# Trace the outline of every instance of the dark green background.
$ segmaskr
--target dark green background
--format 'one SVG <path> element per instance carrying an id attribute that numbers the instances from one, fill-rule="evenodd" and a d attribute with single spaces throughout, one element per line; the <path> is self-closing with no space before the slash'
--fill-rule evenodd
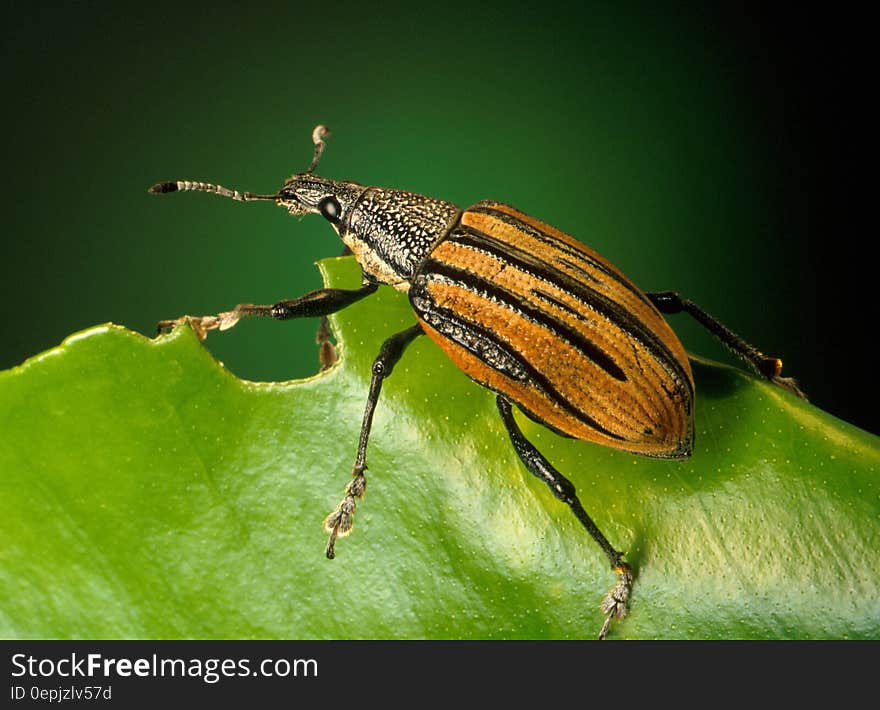
<path id="1" fill-rule="evenodd" d="M 873 269 L 856 251 L 871 232 L 860 225 L 871 206 L 862 158 L 867 78 L 860 18 L 670 6 L 570 7 L 555 4 L 385 7 L 339 2 L 244 5 L 90 4 L 4 6 L 4 248 L 0 328 L 0 367 L 9 367 L 90 325 L 111 320 L 147 334 L 159 318 L 224 311 L 240 301 L 269 302 L 319 286 L 314 261 L 341 249 L 331 230 L 317 217 L 298 223 L 271 205 L 242 205 L 204 195 L 149 196 L 145 188 L 159 179 L 195 178 L 266 193 L 309 163 L 311 127 L 322 121 L 335 131 L 320 172 L 333 177 L 417 191 L 465 204 L 489 197 L 509 202 L 585 240 L 620 266 L 646 290 L 676 289 L 694 299 L 768 353 L 781 356 L 819 406 L 875 432 L 880 431 L 871 372 L 876 298 L 860 281 Z M 283 379 L 315 371 L 314 323 L 247 322 L 207 344 L 234 372 L 252 379 Z M 727 354 L 681 315 L 672 319 L 689 350 L 724 360 Z"/>

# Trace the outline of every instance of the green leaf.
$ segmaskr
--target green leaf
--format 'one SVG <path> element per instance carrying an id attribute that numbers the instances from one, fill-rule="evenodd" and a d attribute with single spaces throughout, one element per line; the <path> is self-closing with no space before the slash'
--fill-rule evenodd
<path id="1" fill-rule="evenodd" d="M 369 451 L 368 492 L 358 506 L 354 533 L 338 543 L 336 560 L 325 559 L 322 520 L 339 502 L 350 476 L 372 361 L 383 339 L 415 321 L 404 297 L 386 288 L 334 317 L 342 361 L 326 374 L 296 382 L 254 383 L 239 380 L 217 363 L 187 326 L 152 341 L 113 324 L 89 329 L 0 377 L 0 636 L 16 638 L 426 638 L 590 638 L 603 623 L 598 604 L 615 579 L 601 553 L 561 503 L 518 462 L 497 415 L 493 395 L 463 376 L 427 338 L 417 339 L 382 390 Z M 573 480 L 588 511 L 638 571 L 630 617 L 612 628 L 612 637 L 755 638 L 880 637 L 879 440 L 741 371 L 697 360 L 697 446 L 686 462 L 655 461 L 565 439 L 519 416 L 524 431 L 559 469 Z M 360 270 L 351 258 L 321 263 L 328 285 L 358 286 Z"/>

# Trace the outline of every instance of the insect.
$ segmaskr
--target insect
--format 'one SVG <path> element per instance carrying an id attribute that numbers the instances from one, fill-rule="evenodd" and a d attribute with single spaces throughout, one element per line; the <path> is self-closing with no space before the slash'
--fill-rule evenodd
<path id="1" fill-rule="evenodd" d="M 600 603 L 605 618 L 598 636 L 604 639 L 613 621 L 626 617 L 635 576 L 632 567 L 600 531 L 579 500 L 574 485 L 527 440 L 511 413 L 513 404 L 532 419 L 564 435 L 647 456 L 672 459 L 687 458 L 693 451 L 694 382 L 687 354 L 662 314 L 690 314 L 759 374 L 796 395 L 804 396 L 793 379 L 781 377 L 782 360 L 764 355 L 694 303 L 673 292 L 642 292 L 614 265 L 572 237 L 508 205 L 484 200 L 464 210 L 449 202 L 409 192 L 321 178 L 314 173 L 326 146 L 327 128 L 318 125 L 313 132 L 314 156 L 307 170 L 288 179 L 274 195 L 243 192 L 208 183 L 184 181 L 160 182 L 149 188 L 152 193 L 195 191 L 213 193 L 239 201 L 273 201 L 293 215 L 319 214 L 330 223 L 362 268 L 362 286 L 352 290 L 324 288 L 270 305 L 242 304 L 216 315 L 160 321 L 159 332 L 188 321 L 203 339 L 208 331 L 230 329 L 243 317 L 266 316 L 280 320 L 328 316 L 375 292 L 382 283 L 407 293 L 418 323 L 387 338 L 374 362 L 353 472 L 342 501 L 323 523 L 329 535 L 325 555 L 333 559 L 337 540 L 351 533 L 357 501 L 365 495 L 366 448 L 382 384 L 412 341 L 425 333 L 473 380 L 495 392 L 498 411 L 520 461 L 566 504 L 607 557 L 618 580 Z"/>

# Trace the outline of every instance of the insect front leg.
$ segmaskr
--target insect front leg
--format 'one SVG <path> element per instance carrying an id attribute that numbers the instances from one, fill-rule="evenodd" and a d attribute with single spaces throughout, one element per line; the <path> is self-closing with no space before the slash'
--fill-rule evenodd
<path id="1" fill-rule="evenodd" d="M 353 290 L 326 288 L 314 290 L 296 299 L 284 300 L 271 305 L 240 304 L 230 311 L 203 317 L 184 316 L 174 319 L 160 321 L 156 327 L 160 333 L 185 322 L 190 323 L 200 338 L 204 340 L 210 330 L 227 330 L 234 326 L 242 318 L 252 316 L 266 316 L 281 320 L 286 320 L 303 317 L 321 317 L 334 313 L 375 292 L 378 287 L 376 283 L 366 282 L 359 289 Z"/>
<path id="2" fill-rule="evenodd" d="M 515 450 L 525 467 L 534 475 L 546 483 L 555 496 L 568 505 L 578 520 L 607 556 L 612 569 L 618 576 L 617 584 L 607 593 L 602 602 L 601 609 L 607 616 L 598 636 L 599 640 L 605 638 L 613 620 L 622 619 L 626 616 L 634 578 L 633 570 L 623 559 L 623 553 L 619 552 L 612 546 L 587 513 L 578 499 L 574 485 L 548 462 L 546 458 L 527 440 L 513 417 L 511 405 L 503 396 L 497 395 L 497 405 L 503 421 Z"/>
<path id="3" fill-rule="evenodd" d="M 678 293 L 671 291 L 645 293 L 661 313 L 668 314 L 687 313 L 711 333 L 717 339 L 752 367 L 755 371 L 775 384 L 799 397 L 806 399 L 805 393 L 799 388 L 794 378 L 781 377 L 782 360 L 776 357 L 769 357 L 743 339 L 718 320 L 692 301 L 682 298 Z"/>
<path id="4" fill-rule="evenodd" d="M 346 487 L 344 498 L 336 510 L 325 519 L 324 526 L 329 535 L 325 551 L 328 559 L 335 558 L 335 542 L 338 537 L 344 537 L 351 532 L 357 499 L 364 496 L 366 485 L 364 472 L 367 468 L 366 463 L 366 451 L 375 409 L 384 379 L 390 375 L 408 345 L 418 336 L 424 333 L 421 326 L 417 324 L 388 338 L 383 344 L 372 366 L 372 376 L 363 419 L 355 463 L 352 472 L 352 479 Z"/>

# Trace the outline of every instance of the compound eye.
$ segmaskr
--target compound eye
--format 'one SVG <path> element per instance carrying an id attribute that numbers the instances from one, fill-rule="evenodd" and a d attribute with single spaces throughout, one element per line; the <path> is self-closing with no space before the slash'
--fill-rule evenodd
<path id="1" fill-rule="evenodd" d="M 318 204 L 318 208 L 322 216 L 330 222 L 336 224 L 340 221 L 342 213 L 341 205 L 336 198 L 332 196 L 328 196 L 323 198 Z"/>

